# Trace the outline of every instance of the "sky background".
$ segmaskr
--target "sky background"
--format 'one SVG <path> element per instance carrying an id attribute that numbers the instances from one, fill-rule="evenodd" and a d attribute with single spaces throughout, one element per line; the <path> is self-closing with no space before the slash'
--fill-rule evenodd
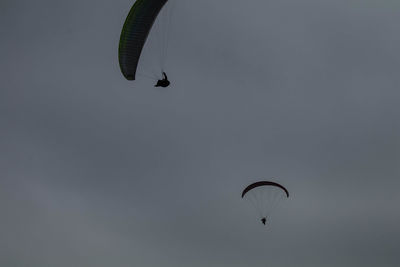
<path id="1" fill-rule="evenodd" d="M 0 265 L 6 267 L 177 267 L 210 267 L 369 266 L 390 267 L 399 266 L 400 184 L 400 52 L 400 2 L 393 0 L 228 0 L 179 1 L 175 6 L 167 71 L 173 85 L 166 89 L 155 89 L 152 81 L 143 78 L 129 83 L 120 73 L 117 54 L 121 28 L 133 0 L 69 0 L 0 0 Z M 267 227 L 263 226 L 250 206 L 239 197 L 242 189 L 251 182 L 265 179 L 280 182 L 289 189 L 292 196 L 275 210 Z"/>

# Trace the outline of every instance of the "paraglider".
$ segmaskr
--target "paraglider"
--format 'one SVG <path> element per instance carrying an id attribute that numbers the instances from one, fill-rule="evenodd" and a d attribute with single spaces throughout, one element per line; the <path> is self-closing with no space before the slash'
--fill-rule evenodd
<path id="1" fill-rule="evenodd" d="M 266 224 L 266 222 L 267 218 L 265 217 L 264 216 L 261 220 L 261 221 L 265 226 Z"/>
<path id="2" fill-rule="evenodd" d="M 289 193 L 287 189 L 283 186 L 277 183 L 269 181 L 261 181 L 250 184 L 242 191 L 241 197 L 250 201 L 250 202 L 255 208 L 259 214 L 262 225 L 266 225 L 267 219 L 269 215 L 272 210 L 277 204 L 281 199 L 289 197 Z"/>
<path id="3" fill-rule="evenodd" d="M 158 80 L 156 85 L 153 86 L 157 87 L 164 87 L 164 88 L 169 86 L 170 84 L 170 83 L 167 76 L 165 72 L 161 73 L 163 74 L 163 78 L 162 80 Z"/>
<path id="4" fill-rule="evenodd" d="M 171 11 L 169 11 L 166 4 L 175 0 L 136 0 L 129 13 L 126 19 L 121 32 L 118 51 L 119 65 L 123 76 L 128 80 L 135 80 L 138 73 L 138 66 L 149 35 L 162 9 L 167 9 L 159 19 L 160 29 L 161 33 L 157 45 L 161 51 L 151 51 L 154 55 L 157 54 L 160 62 L 158 67 L 161 71 L 157 73 L 147 73 L 142 76 L 151 75 L 153 79 L 161 81 L 157 82 L 158 86 L 167 87 L 170 83 L 166 77 L 164 70 L 164 65 L 167 43 L 166 39 L 168 34 L 167 29 L 170 22 Z M 163 75 L 162 79 L 158 76 Z"/>

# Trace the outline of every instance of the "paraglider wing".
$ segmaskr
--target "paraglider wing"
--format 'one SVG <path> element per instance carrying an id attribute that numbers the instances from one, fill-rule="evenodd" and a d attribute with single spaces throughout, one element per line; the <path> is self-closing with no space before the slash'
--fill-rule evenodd
<path id="1" fill-rule="evenodd" d="M 252 184 L 251 184 L 244 189 L 242 193 L 242 198 L 244 197 L 246 193 L 253 189 L 257 187 L 264 186 L 273 186 L 281 188 L 285 193 L 287 197 L 289 197 L 289 193 L 287 189 L 283 186 L 277 183 L 268 181 L 258 181 L 260 182 L 256 182 Z"/>
<path id="2" fill-rule="evenodd" d="M 121 33 L 119 45 L 119 64 L 124 77 L 128 80 L 135 80 L 138 62 L 144 45 L 155 20 L 163 6 L 165 5 L 168 0 L 137 0 L 131 9 L 126 19 Z"/>

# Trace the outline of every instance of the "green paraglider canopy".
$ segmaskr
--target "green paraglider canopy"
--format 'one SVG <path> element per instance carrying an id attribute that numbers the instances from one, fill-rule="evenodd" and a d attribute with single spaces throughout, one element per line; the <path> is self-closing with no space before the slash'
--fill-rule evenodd
<path id="1" fill-rule="evenodd" d="M 149 33 L 153 25 L 153 24 L 159 13 L 168 0 L 137 0 L 131 9 L 126 19 L 121 33 L 119 45 L 119 63 L 122 73 L 127 80 L 135 80 L 137 67 L 141 53 Z"/>

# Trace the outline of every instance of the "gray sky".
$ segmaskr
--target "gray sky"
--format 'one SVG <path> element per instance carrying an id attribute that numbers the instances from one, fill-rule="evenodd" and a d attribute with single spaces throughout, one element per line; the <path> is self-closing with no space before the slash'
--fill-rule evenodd
<path id="1" fill-rule="evenodd" d="M 275 267 L 298 266 L 399 266 L 400 184 L 400 106 L 399 1 L 313 0 L 225 0 L 181 1 L 176 6 L 171 38 L 168 74 L 174 85 L 164 90 L 155 90 L 151 80 L 125 81 L 120 72 L 117 59 L 119 33 L 133 0 L 96 1 L 2 0 L 0 4 L 0 81 L 0 265 L 8 267 L 73 267 L 238 266 Z M 262 226 L 251 207 L 240 198 L 240 192 L 248 183 L 272 177 L 290 190 L 292 196 L 274 212 L 268 227 Z"/>

